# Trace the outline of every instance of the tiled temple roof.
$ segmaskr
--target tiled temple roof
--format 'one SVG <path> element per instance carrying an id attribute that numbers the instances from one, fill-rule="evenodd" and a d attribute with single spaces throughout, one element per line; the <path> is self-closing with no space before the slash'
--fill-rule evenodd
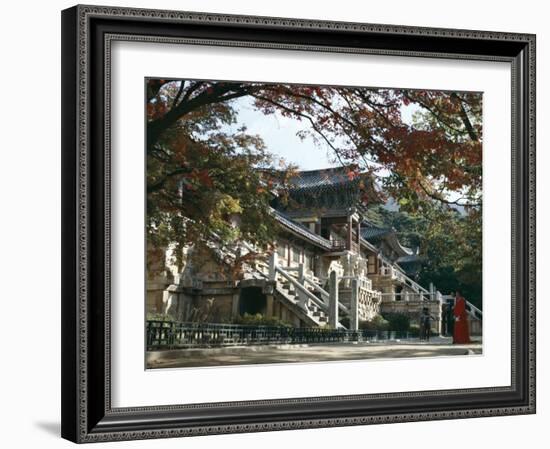
<path id="1" fill-rule="evenodd" d="M 408 276 L 414 277 L 418 275 L 420 271 L 422 265 L 426 262 L 426 258 L 417 254 L 412 254 L 410 255 L 402 256 L 398 258 L 395 262 Z"/>
<path id="2" fill-rule="evenodd" d="M 275 208 L 284 210 L 290 216 L 301 216 L 294 210 L 310 210 L 315 209 L 324 217 L 346 216 L 357 211 L 364 211 L 363 192 L 364 186 L 370 186 L 370 182 L 361 186 L 359 182 L 364 182 L 366 174 L 357 174 L 347 167 L 337 167 L 325 169 L 302 171 L 296 172 L 288 182 L 289 198 L 288 204 Z"/>
<path id="3" fill-rule="evenodd" d="M 361 233 L 363 238 L 367 240 L 373 241 L 377 241 L 384 236 L 394 231 L 390 228 L 381 228 L 369 225 L 363 224 L 361 228 Z"/>
<path id="4" fill-rule="evenodd" d="M 343 167 L 334 167 L 336 168 L 331 168 L 316 170 L 300 171 L 290 180 L 291 190 L 299 190 L 306 189 L 319 190 L 336 189 L 344 187 L 346 185 L 355 184 L 360 177 L 356 175 L 354 176 L 350 174 L 350 169 Z"/>
<path id="5" fill-rule="evenodd" d="M 412 255 L 401 256 L 395 261 L 399 264 L 419 263 L 425 260 L 425 257 L 421 256 L 417 254 L 410 254 Z"/>
<path id="6" fill-rule="evenodd" d="M 367 222 L 363 222 L 361 229 L 361 234 L 364 239 L 375 244 L 384 239 L 394 251 L 402 257 L 410 256 L 414 254 L 411 249 L 401 245 L 393 228 L 385 228 L 379 227 Z"/>

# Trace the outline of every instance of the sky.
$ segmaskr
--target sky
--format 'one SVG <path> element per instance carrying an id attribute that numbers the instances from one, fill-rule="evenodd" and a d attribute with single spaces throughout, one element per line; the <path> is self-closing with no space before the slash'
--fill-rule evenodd
<path id="1" fill-rule="evenodd" d="M 263 138 L 269 152 L 291 164 L 296 165 L 302 170 L 309 170 L 333 167 L 337 165 L 331 158 L 330 151 L 327 145 L 318 146 L 311 137 L 307 137 L 303 140 L 297 136 L 298 131 L 310 128 L 308 124 L 292 118 L 283 116 L 277 112 L 273 114 L 263 114 L 253 107 L 251 98 L 244 97 L 237 100 L 234 104 L 235 108 L 238 112 L 238 122 L 246 125 L 249 134 L 257 134 Z"/>
<path id="2" fill-rule="evenodd" d="M 273 114 L 263 114 L 252 106 L 253 98 L 243 97 L 236 100 L 233 104 L 238 113 L 238 124 L 246 124 L 249 134 L 257 134 L 263 138 L 269 152 L 291 164 L 295 165 L 301 170 L 313 170 L 334 167 L 340 164 L 334 160 L 334 154 L 325 142 L 316 143 L 313 138 L 309 136 L 302 140 L 296 134 L 302 130 L 310 128 L 307 122 L 284 116 L 277 112 Z M 402 108 L 403 120 L 407 122 L 412 121 L 412 115 L 417 107 L 412 105 Z"/>
<path id="3" fill-rule="evenodd" d="M 323 141 L 316 142 L 310 135 L 302 139 L 297 136 L 298 132 L 309 128 L 309 123 L 292 118 L 284 116 L 277 112 L 270 114 L 263 114 L 253 107 L 253 99 L 246 97 L 236 99 L 233 105 L 238 114 L 237 119 L 237 127 L 245 123 L 248 134 L 256 134 L 261 136 L 269 152 L 278 158 L 283 158 L 287 164 L 297 166 L 299 170 L 315 170 L 340 166 L 339 162 L 334 159 L 333 150 Z M 412 104 L 401 107 L 402 121 L 412 124 L 414 113 L 420 109 L 417 105 Z M 449 192 L 449 200 L 455 200 L 462 195 L 458 192 Z M 397 208 L 394 199 L 388 202 L 387 207 L 393 210 Z M 386 174 L 384 170 L 380 170 L 378 174 L 382 176 Z M 462 211 L 462 207 L 455 207 Z"/>

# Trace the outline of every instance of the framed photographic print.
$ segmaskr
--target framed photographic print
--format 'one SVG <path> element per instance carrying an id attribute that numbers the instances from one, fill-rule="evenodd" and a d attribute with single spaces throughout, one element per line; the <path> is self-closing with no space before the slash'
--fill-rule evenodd
<path id="1" fill-rule="evenodd" d="M 91 6 L 76 6 L 62 12 L 62 183 L 63 189 L 62 336 L 62 436 L 76 443 L 535 413 L 535 35 Z"/>

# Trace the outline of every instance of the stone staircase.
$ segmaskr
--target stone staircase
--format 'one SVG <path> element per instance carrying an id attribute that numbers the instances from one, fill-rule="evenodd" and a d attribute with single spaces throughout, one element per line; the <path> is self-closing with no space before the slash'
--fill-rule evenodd
<path id="1" fill-rule="evenodd" d="M 269 264 L 261 260 L 257 260 L 253 262 L 243 264 L 244 280 L 261 280 L 274 282 L 274 295 L 276 300 L 290 310 L 309 326 L 314 327 L 324 327 L 328 322 L 328 318 L 326 307 L 323 307 L 323 300 L 320 295 L 311 284 L 304 283 L 303 287 L 309 292 L 308 294 L 300 293 L 297 289 L 295 277 L 296 270 L 289 269 L 288 271 L 279 266 L 278 269 L 285 272 L 287 277 L 279 275 L 275 276 L 275 279 L 270 278 L 269 268 Z M 225 256 L 231 259 L 235 257 L 234 253 L 225 251 Z M 305 296 L 315 295 L 317 303 L 310 297 L 309 302 Z"/>
<path id="2" fill-rule="evenodd" d="M 255 260 L 243 264 L 242 268 L 244 275 L 244 280 L 257 280 L 273 284 L 273 294 L 275 299 L 297 316 L 309 327 L 326 327 L 329 323 L 329 293 L 321 286 L 321 280 L 314 277 L 312 273 L 308 272 L 302 263 L 295 267 L 286 267 L 277 263 L 275 255 L 272 255 L 269 264 L 262 260 Z M 364 312 L 365 308 L 369 308 L 372 301 L 371 296 L 375 295 L 374 302 L 380 302 L 379 292 L 373 292 L 371 284 L 367 289 L 362 287 L 359 302 L 359 313 L 362 319 L 369 319 L 368 315 Z M 229 264 L 236 259 L 238 252 L 226 248 L 218 251 L 222 259 Z M 343 297 L 344 301 L 338 301 L 337 305 L 339 312 L 349 316 L 350 312 L 349 305 Z M 337 321 L 336 326 L 340 328 L 345 328 Z M 368 289 L 368 299 L 364 294 Z M 252 251 L 253 247 L 248 249 Z"/>
<path id="3" fill-rule="evenodd" d="M 275 291 L 279 300 L 286 306 L 291 306 L 292 310 L 298 309 L 298 314 L 308 325 L 312 325 L 318 327 L 324 327 L 328 322 L 328 317 L 326 311 L 319 305 L 311 301 L 301 301 L 299 294 L 293 284 L 290 280 L 284 279 L 276 281 Z M 305 286 L 314 296 L 313 288 Z M 320 297 L 318 301 L 322 301 Z"/>

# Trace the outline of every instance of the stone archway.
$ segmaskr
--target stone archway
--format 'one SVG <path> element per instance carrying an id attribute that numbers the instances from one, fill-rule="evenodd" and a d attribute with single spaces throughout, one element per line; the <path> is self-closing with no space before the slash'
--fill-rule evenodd
<path id="1" fill-rule="evenodd" d="M 261 287 L 245 287 L 241 289 L 239 299 L 239 313 L 242 317 L 245 313 L 252 315 L 261 314 L 265 316 L 267 311 L 267 300 L 266 296 L 263 292 Z"/>

